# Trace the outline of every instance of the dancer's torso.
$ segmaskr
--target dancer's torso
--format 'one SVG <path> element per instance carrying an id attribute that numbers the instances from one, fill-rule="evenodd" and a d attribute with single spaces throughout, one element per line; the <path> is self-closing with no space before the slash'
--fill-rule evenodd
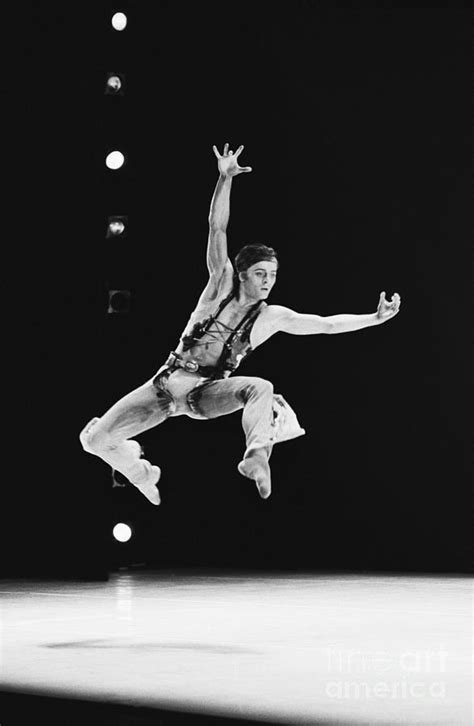
<path id="1" fill-rule="evenodd" d="M 189 377 L 189 384 L 198 380 L 225 377 L 233 371 L 245 356 L 270 337 L 276 331 L 272 310 L 274 306 L 261 302 L 255 316 L 250 306 L 246 307 L 239 305 L 235 299 L 230 299 L 233 286 L 233 270 L 230 266 L 224 272 L 216 287 L 210 280 L 203 292 L 195 309 L 191 315 L 175 350 L 184 363 L 189 362 L 192 366 L 185 371 L 182 366 L 178 368 L 168 361 L 160 367 L 157 375 L 167 371 L 166 379 L 168 388 L 172 378 L 184 382 L 184 378 Z M 212 317 L 212 325 L 199 336 L 192 336 L 196 332 L 195 326 L 203 323 Z M 244 334 L 238 337 L 232 333 L 249 311 L 250 316 L 240 329 L 244 328 Z M 188 373 L 196 364 L 203 369 L 192 373 Z M 229 340 L 233 341 L 229 357 Z M 170 367 L 176 371 L 170 376 Z M 224 350 L 226 343 L 228 347 Z"/>
<path id="2" fill-rule="evenodd" d="M 232 290 L 232 274 L 225 274 L 220 282 L 216 294 L 209 296 L 208 291 L 213 289 L 208 285 L 204 291 L 183 332 L 178 345 L 175 350 L 184 361 L 193 361 L 200 366 L 214 368 L 215 373 L 190 372 L 181 367 L 169 369 L 168 363 L 161 366 L 154 381 L 155 385 L 164 372 L 165 376 L 160 385 L 165 386 L 168 393 L 174 396 L 177 401 L 185 400 L 188 393 L 194 388 L 210 378 L 222 377 L 222 358 L 226 358 L 223 345 L 232 337 L 232 333 L 246 315 L 249 309 L 239 305 L 234 298 L 225 304 Z M 272 307 L 263 302 L 258 308 L 256 316 L 250 314 L 250 325 L 244 324 L 245 334 L 238 339 L 235 335 L 230 358 L 231 365 L 237 363 L 275 332 L 271 311 Z M 195 326 L 204 322 L 210 318 L 214 318 L 210 327 L 190 345 Z M 224 377 L 230 373 L 226 370 Z M 177 414 L 184 412 L 177 410 Z"/>
<path id="3" fill-rule="evenodd" d="M 259 343 L 254 334 L 255 325 L 266 307 L 266 303 L 244 307 L 228 294 L 216 297 L 212 302 L 206 302 L 198 306 L 192 314 L 184 331 L 176 351 L 186 360 L 192 359 L 202 366 L 217 366 L 223 354 L 224 347 L 227 342 L 233 341 L 233 349 L 239 349 L 242 354 L 247 354 Z M 250 316 L 249 323 L 238 328 L 249 312 Z M 199 328 L 202 323 L 207 330 L 201 334 Z M 238 335 L 233 335 L 237 328 Z"/>

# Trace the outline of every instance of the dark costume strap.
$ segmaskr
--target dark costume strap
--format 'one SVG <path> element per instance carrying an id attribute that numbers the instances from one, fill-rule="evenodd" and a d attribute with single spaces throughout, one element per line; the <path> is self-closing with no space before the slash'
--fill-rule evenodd
<path id="1" fill-rule="evenodd" d="M 221 355 L 214 369 L 214 373 L 213 377 L 222 377 L 225 372 L 232 372 L 238 365 L 228 363 L 232 353 L 232 349 L 234 342 L 237 337 L 243 341 L 249 338 L 252 325 L 260 310 L 263 301 L 257 301 L 247 312 L 235 328 L 230 333 L 229 337 L 224 343 Z M 194 346 L 199 339 L 206 333 L 215 322 L 222 311 L 234 297 L 234 292 L 231 292 L 227 297 L 222 300 L 216 312 L 200 323 L 196 323 L 193 327 L 189 335 L 183 336 L 181 340 L 183 347 L 183 352 L 185 352 Z"/>
<path id="2" fill-rule="evenodd" d="M 243 342 L 247 337 L 250 338 L 250 331 L 254 322 L 260 311 L 262 301 L 259 301 L 253 305 L 232 332 L 227 340 L 224 344 L 222 352 L 216 367 L 221 374 L 226 371 L 232 372 L 238 366 L 235 364 L 229 364 L 229 358 L 231 357 L 234 341 L 238 336 Z"/>
<path id="3" fill-rule="evenodd" d="M 234 296 L 232 291 L 227 297 L 222 300 L 215 314 L 210 316 L 201 322 L 195 323 L 189 335 L 185 335 L 181 339 L 183 346 L 183 352 L 185 352 L 194 346 L 197 341 L 207 332 L 218 316 Z"/>

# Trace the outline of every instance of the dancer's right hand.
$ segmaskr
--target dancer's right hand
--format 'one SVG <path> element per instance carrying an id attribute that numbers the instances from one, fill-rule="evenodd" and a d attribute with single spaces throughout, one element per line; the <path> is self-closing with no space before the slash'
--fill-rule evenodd
<path id="1" fill-rule="evenodd" d="M 240 167 L 237 162 L 238 157 L 244 148 L 242 144 L 234 154 L 233 150 L 229 151 L 229 144 L 225 143 L 223 155 L 220 154 L 215 145 L 213 146 L 213 150 L 218 160 L 218 169 L 221 174 L 230 177 L 243 173 L 249 172 L 253 171 L 251 167 Z"/>

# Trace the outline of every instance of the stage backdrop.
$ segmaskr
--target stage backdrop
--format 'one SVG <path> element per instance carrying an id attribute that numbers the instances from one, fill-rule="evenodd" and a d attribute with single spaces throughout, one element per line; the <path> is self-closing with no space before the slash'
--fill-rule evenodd
<path id="1" fill-rule="evenodd" d="M 123 563 L 162 567 L 205 566 L 368 569 L 461 570 L 467 568 L 468 414 L 468 341 L 469 159 L 470 151 L 467 11 L 450 4 L 428 9 L 362 3 L 350 9 L 303 0 L 275 5 L 268 3 L 123 3 L 129 23 L 122 33 L 111 29 L 112 2 L 81 14 L 61 4 L 32 11 L 23 44 L 37 81 L 24 87 L 19 108 L 28 128 L 11 139 L 20 179 L 15 233 L 9 243 L 11 258 L 6 316 L 13 325 L 9 376 L 16 391 L 8 453 L 15 465 L 5 484 L 3 519 L 9 545 L 4 568 L 10 572 L 104 573 Z M 77 435 L 88 419 L 152 376 L 174 347 L 207 279 L 205 257 L 209 203 L 218 175 L 212 144 L 222 147 L 246 145 L 239 161 L 254 171 L 234 179 L 228 240 L 232 257 L 244 243 L 262 242 L 278 249 L 281 269 L 270 302 L 321 315 L 375 312 L 380 291 L 402 295 L 401 313 L 386 325 L 338 336 L 275 336 L 241 365 L 240 373 L 268 378 L 293 406 L 307 435 L 275 447 L 272 459 L 273 495 L 265 502 L 235 468 L 245 447 L 238 414 L 206 423 L 177 417 L 140 437 L 148 458 L 162 466 L 162 505 L 156 509 L 132 488 L 112 488 L 110 472 L 100 460 L 82 453 Z M 107 314 L 108 289 L 130 289 L 132 306 L 126 315 Z M 110 526 L 120 520 L 132 523 L 136 534 L 128 545 L 114 546 Z M 127 216 L 127 237 L 105 238 L 109 215 Z M 122 149 L 127 163 L 118 172 L 105 169 L 105 154 L 112 149 Z M 122 73 L 123 95 L 104 94 L 107 73 Z"/>

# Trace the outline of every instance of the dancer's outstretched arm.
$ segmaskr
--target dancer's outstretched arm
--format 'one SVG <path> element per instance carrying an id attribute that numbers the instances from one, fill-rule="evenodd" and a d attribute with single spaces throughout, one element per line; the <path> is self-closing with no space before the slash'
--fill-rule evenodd
<path id="1" fill-rule="evenodd" d="M 276 330 L 298 335 L 305 335 L 322 333 L 333 334 L 353 331 L 383 323 L 394 317 L 399 311 L 401 300 L 399 294 L 395 292 L 390 302 L 386 299 L 385 292 L 381 292 L 376 313 L 358 315 L 350 314 L 339 314 L 328 316 L 323 316 L 308 314 L 302 314 L 281 306 L 270 306 L 271 312 Z"/>
<path id="2" fill-rule="evenodd" d="M 226 142 L 222 156 L 214 145 L 213 150 L 218 160 L 219 178 L 211 202 L 209 217 L 209 232 L 207 252 L 207 264 L 210 275 L 218 280 L 222 275 L 227 264 L 230 264 L 227 248 L 227 237 L 226 232 L 230 214 L 230 197 L 232 178 L 241 173 L 250 172 L 252 167 L 239 167 L 237 160 L 244 147 L 240 146 L 235 153 L 229 150 L 229 144 Z"/>

